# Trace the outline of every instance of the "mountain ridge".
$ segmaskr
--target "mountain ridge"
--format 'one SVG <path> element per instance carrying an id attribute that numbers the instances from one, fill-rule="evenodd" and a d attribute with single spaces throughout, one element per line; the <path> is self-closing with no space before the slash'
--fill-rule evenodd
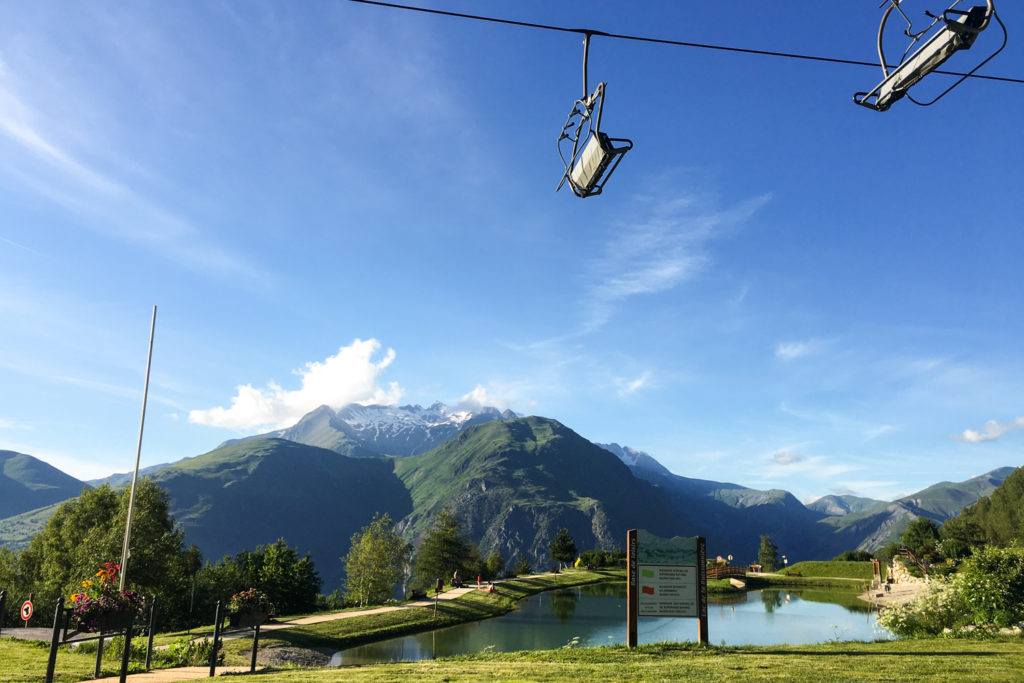
<path id="1" fill-rule="evenodd" d="M 581 549 L 622 547 L 624 529 L 632 525 L 665 535 L 702 535 L 708 538 L 708 553 L 735 555 L 738 562 L 755 559 L 758 535 L 767 534 L 790 559 L 826 559 L 850 549 L 876 550 L 922 514 L 940 522 L 963 500 L 976 501 L 1015 468 L 1001 468 L 960 483 L 940 482 L 892 503 L 835 496 L 846 508 L 836 514 L 801 503 L 782 489 L 758 490 L 731 483 L 692 479 L 671 473 L 652 456 L 619 444 L 593 444 L 556 420 L 535 416 L 520 418 L 494 410 L 429 451 L 402 456 L 382 456 L 363 449 L 354 454 L 276 437 L 254 437 L 226 442 L 209 452 L 157 468 L 150 476 L 171 493 L 173 515 L 209 560 L 281 538 L 313 553 L 329 586 L 341 576 L 339 557 L 347 552 L 348 538 L 378 512 L 388 512 L 409 540 L 417 538 L 444 504 L 449 504 L 483 551 L 500 550 L 510 562 L 518 552 L 525 552 L 536 567 L 548 562 L 546 544 L 560 527 L 569 528 Z M 312 411 L 295 425 L 308 439 L 343 435 L 361 449 L 356 428 L 324 406 Z M 0 543 L 22 543 L 35 524 L 43 525 L 51 512 L 43 506 L 0 521 Z M 370 420 L 348 415 L 363 430 L 380 427 L 382 411 L 365 406 Z M 417 407 L 404 428 L 427 422 L 421 414 L 444 404 Z"/>

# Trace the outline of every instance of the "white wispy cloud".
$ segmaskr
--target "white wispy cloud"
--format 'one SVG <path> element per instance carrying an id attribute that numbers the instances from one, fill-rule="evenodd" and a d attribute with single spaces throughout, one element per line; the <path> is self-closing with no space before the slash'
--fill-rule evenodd
<path id="1" fill-rule="evenodd" d="M 198 226 L 150 198 L 145 191 L 132 187 L 126 176 L 95 161 L 87 161 L 90 134 L 85 123 L 79 121 L 76 112 L 90 108 L 82 102 L 64 104 L 59 122 L 31 104 L 20 91 L 28 88 L 18 82 L 9 66 L 0 75 L 0 142 L 7 141 L 0 148 L 5 156 L 4 173 L 21 186 L 60 206 L 92 230 L 128 243 L 141 245 L 172 261 L 212 273 L 260 281 L 267 277 L 237 253 L 228 251 L 208 239 Z M 131 175 L 147 175 L 136 167 Z M 107 150 L 108 156 L 117 150 Z"/>
<path id="2" fill-rule="evenodd" d="M 725 209 L 715 206 L 709 198 L 676 194 L 672 199 L 639 198 L 636 214 L 647 215 L 645 219 L 614 226 L 614 237 L 605 244 L 601 254 L 589 263 L 588 286 L 584 304 L 585 317 L 582 333 L 593 332 L 607 323 L 617 307 L 629 298 L 667 291 L 695 277 L 708 263 L 707 245 L 712 240 L 751 218 L 758 209 L 770 200 L 770 195 L 757 196 Z"/>
<path id="3" fill-rule="evenodd" d="M 619 387 L 617 395 L 621 398 L 628 396 L 650 385 L 651 379 L 651 372 L 645 371 L 639 376 L 631 380 L 618 380 Z"/>
<path id="4" fill-rule="evenodd" d="M 364 340 L 355 339 L 351 345 L 339 349 L 338 353 L 322 361 L 311 362 L 295 372 L 301 379 L 301 388 L 289 390 L 270 380 L 262 390 L 249 384 L 238 386 L 229 408 L 217 407 L 206 410 L 193 410 L 189 412 L 189 422 L 222 428 L 245 429 L 258 427 L 272 429 L 290 426 L 307 413 L 323 404 L 337 409 L 349 403 L 395 405 L 404 393 L 395 381 L 385 387 L 380 382 L 380 376 L 395 358 L 395 352 L 389 348 L 380 361 L 373 358 L 382 345 L 375 339 Z"/>
<path id="5" fill-rule="evenodd" d="M 865 439 L 866 441 L 870 441 L 886 434 L 896 431 L 898 429 L 893 425 L 886 424 L 867 428 L 864 433 Z"/>
<path id="6" fill-rule="evenodd" d="M 835 495 L 858 495 L 858 492 L 856 490 L 846 487 L 837 487 L 830 492 Z"/>
<path id="7" fill-rule="evenodd" d="M 839 462 L 820 455 L 804 455 L 805 451 L 813 445 L 809 441 L 779 448 L 765 455 L 759 456 L 753 465 L 754 473 L 763 482 L 773 484 L 780 480 L 786 481 L 796 475 L 809 480 L 829 481 L 844 474 L 862 469 L 862 467 L 851 462 Z"/>
<path id="8" fill-rule="evenodd" d="M 775 356 L 784 361 L 789 361 L 817 353 L 822 346 L 822 342 L 815 338 L 806 340 L 791 342 L 782 342 L 776 345 Z"/>
<path id="9" fill-rule="evenodd" d="M 9 245 L 16 247 L 25 251 L 33 254 L 37 256 L 42 255 L 39 251 L 15 241 L 4 237 L 0 235 L 0 241 Z"/>
<path id="10" fill-rule="evenodd" d="M 896 491 L 895 487 L 901 484 L 899 482 L 888 480 L 851 480 L 844 481 L 840 487 L 836 488 L 834 492 L 840 495 L 844 493 L 883 500 L 894 500 L 905 494 Z"/>
<path id="11" fill-rule="evenodd" d="M 806 457 L 802 455 L 788 451 L 781 451 L 776 453 L 772 457 L 775 462 L 782 465 L 790 465 L 804 461 Z"/>
<path id="12" fill-rule="evenodd" d="M 503 410 L 509 407 L 508 401 L 496 395 L 493 390 L 478 384 L 473 390 L 465 394 L 461 397 L 457 406 L 466 409 L 480 409 L 486 407 L 492 407 Z"/>
<path id="13" fill-rule="evenodd" d="M 1009 432 L 1014 429 L 1024 429 L 1024 417 L 1019 417 L 1011 421 L 1003 423 L 992 420 L 987 421 L 984 426 L 974 429 L 965 429 L 960 435 L 953 435 L 953 438 L 959 441 L 970 443 L 981 443 L 995 441 Z"/>

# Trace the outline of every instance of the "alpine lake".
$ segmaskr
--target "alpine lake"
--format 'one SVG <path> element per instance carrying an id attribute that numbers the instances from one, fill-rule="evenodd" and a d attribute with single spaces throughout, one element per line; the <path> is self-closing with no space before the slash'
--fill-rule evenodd
<path id="1" fill-rule="evenodd" d="M 503 652 L 623 644 L 626 638 L 626 584 L 622 582 L 562 589 L 534 595 L 521 601 L 517 609 L 499 617 L 364 645 L 334 653 L 331 665 L 348 665 L 427 660 L 440 657 L 483 652 Z M 854 593 L 833 590 L 765 589 L 708 598 L 708 640 L 713 644 L 736 645 L 806 644 L 833 641 L 869 641 L 896 637 L 876 623 L 876 608 L 859 600 Z M 637 634 L 640 644 L 664 641 L 697 641 L 697 619 L 680 618 L 640 618 Z"/>

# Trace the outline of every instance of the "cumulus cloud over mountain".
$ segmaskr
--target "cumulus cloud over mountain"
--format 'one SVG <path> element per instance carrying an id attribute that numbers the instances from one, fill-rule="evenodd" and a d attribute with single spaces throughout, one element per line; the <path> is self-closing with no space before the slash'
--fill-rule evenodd
<path id="1" fill-rule="evenodd" d="M 229 408 L 219 406 L 205 410 L 192 410 L 189 414 L 189 422 L 217 427 L 243 429 L 262 427 L 272 429 L 289 426 L 317 407 L 323 405 L 339 408 L 350 403 L 386 405 L 395 405 L 405 392 L 394 381 L 384 386 L 379 377 L 395 358 L 395 353 L 390 347 L 379 361 L 373 359 L 382 346 L 377 339 L 364 340 L 356 339 L 348 346 L 341 347 L 338 353 L 323 360 L 307 363 L 304 368 L 294 371 L 301 379 L 300 388 L 291 390 L 286 389 L 271 379 L 263 389 L 248 384 L 237 386 Z"/>

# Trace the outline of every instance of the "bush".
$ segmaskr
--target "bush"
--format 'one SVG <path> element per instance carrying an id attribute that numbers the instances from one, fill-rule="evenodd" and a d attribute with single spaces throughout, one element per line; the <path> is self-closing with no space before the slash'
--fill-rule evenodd
<path id="1" fill-rule="evenodd" d="M 514 574 L 518 576 L 527 575 L 532 573 L 532 568 L 528 560 L 524 554 L 520 553 L 513 568 Z"/>
<path id="2" fill-rule="evenodd" d="M 177 640 L 165 650 L 154 651 L 154 660 L 160 664 L 169 668 L 191 666 L 204 666 L 209 664 L 212 642 L 208 637 L 201 640 L 193 640 L 185 636 Z M 224 656 L 223 652 L 218 652 L 218 663 L 223 663 Z"/>
<path id="3" fill-rule="evenodd" d="M 934 579 L 928 591 L 910 603 L 886 609 L 879 617 L 880 624 L 897 634 L 915 636 L 939 634 L 948 629 L 956 633 L 970 628 L 993 629 L 1017 625 L 1024 621 L 1024 548 L 985 548 L 977 549 L 974 556 L 964 561 L 959 571 L 948 581 Z"/>
<path id="4" fill-rule="evenodd" d="M 336 611 L 353 605 L 347 602 L 345 598 L 337 588 L 329 594 L 318 594 L 316 602 L 317 611 Z"/>
<path id="5" fill-rule="evenodd" d="M 1013 626 L 1024 621 L 1024 548 L 1000 548 L 986 547 L 979 550 L 970 558 L 964 561 L 958 575 L 961 580 L 965 602 L 976 625 L 993 625 L 997 627 Z"/>
<path id="6" fill-rule="evenodd" d="M 857 562 L 870 561 L 872 558 L 871 553 L 863 550 L 848 550 L 833 558 L 833 561 L 859 561 Z"/>
<path id="7" fill-rule="evenodd" d="M 616 565 L 616 559 L 614 553 L 604 550 L 589 550 L 584 552 L 580 556 L 582 565 L 592 567 L 609 567 Z"/>

